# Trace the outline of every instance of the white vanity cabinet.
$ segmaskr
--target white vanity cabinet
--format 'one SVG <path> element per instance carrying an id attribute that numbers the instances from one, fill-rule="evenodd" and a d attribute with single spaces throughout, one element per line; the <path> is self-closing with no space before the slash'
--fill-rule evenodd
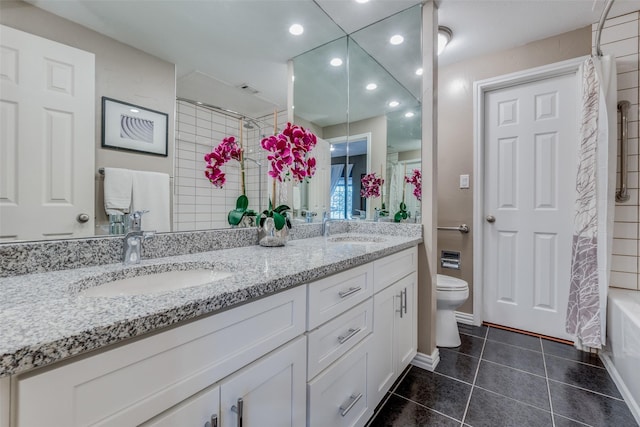
<path id="1" fill-rule="evenodd" d="M 417 353 L 417 301 L 416 296 L 417 284 L 416 259 L 417 254 L 416 249 L 412 248 L 375 262 L 375 288 L 377 292 L 374 296 L 374 317 L 372 347 L 372 357 L 369 374 L 370 394 L 376 402 L 380 401 L 395 381 Z"/>
<path id="2" fill-rule="evenodd" d="M 222 425 L 235 426 L 228 403 L 241 397 L 246 400 L 245 415 L 249 421 L 261 410 L 254 402 L 266 395 L 270 397 L 269 407 L 288 410 L 292 422 L 277 425 L 297 427 L 306 419 L 304 396 L 306 365 L 306 345 L 304 335 L 306 304 L 306 291 L 303 285 L 236 308 L 96 354 L 18 376 L 15 392 L 16 404 L 14 427 L 50 426 L 134 426 L 149 421 L 173 407 L 175 419 L 194 418 L 198 423 L 216 413 L 215 400 L 219 383 Z M 261 383 L 255 382 L 262 371 Z M 255 421 L 253 425 L 266 425 Z"/>

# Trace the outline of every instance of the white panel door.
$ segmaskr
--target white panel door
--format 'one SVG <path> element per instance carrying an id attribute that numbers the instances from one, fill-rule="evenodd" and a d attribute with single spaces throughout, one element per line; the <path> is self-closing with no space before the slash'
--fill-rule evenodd
<path id="1" fill-rule="evenodd" d="M 93 54 L 5 26 L 0 27 L 0 240 L 7 241 L 90 236 L 94 234 L 95 67 Z M 80 213 L 89 217 L 85 223 L 78 220 Z"/>
<path id="2" fill-rule="evenodd" d="M 565 339 L 572 339 L 564 330 L 570 278 L 570 261 L 577 150 L 577 76 L 571 74 L 488 92 L 485 98 L 485 177 L 484 202 L 486 219 L 484 227 L 484 321 Z"/>

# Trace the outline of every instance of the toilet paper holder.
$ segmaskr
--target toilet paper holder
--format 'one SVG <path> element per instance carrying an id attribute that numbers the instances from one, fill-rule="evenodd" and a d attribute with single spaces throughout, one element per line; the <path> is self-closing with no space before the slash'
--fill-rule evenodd
<path id="1" fill-rule="evenodd" d="M 460 270 L 461 266 L 461 253 L 458 251 L 441 250 L 441 267 L 444 268 L 451 269 Z"/>

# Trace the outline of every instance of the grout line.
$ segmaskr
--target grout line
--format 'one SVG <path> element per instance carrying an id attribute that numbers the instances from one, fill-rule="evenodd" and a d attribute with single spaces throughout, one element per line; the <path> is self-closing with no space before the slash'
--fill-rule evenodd
<path id="1" fill-rule="evenodd" d="M 599 392 L 582 387 L 566 383 L 550 378 L 548 380 L 552 382 L 570 387 L 577 389 L 595 394 L 600 396 L 605 397 L 622 402 L 626 403 L 623 398 L 619 398 Z"/>
<path id="2" fill-rule="evenodd" d="M 479 389 L 498 396 L 505 398 L 509 400 L 529 407 L 535 409 L 551 414 L 553 419 L 553 415 L 552 412 L 547 409 L 541 408 L 531 404 L 514 398 L 509 396 L 506 396 L 500 393 L 485 388 L 478 386 L 474 386 Z"/>
<path id="3" fill-rule="evenodd" d="M 558 417 L 566 419 L 578 424 L 582 426 L 591 427 L 593 427 L 590 425 L 585 423 L 563 415 L 557 414 Z"/>
<path id="4" fill-rule="evenodd" d="M 598 366 L 590 363 L 577 360 L 552 354 L 553 353 L 547 353 L 543 352 L 543 354 L 559 359 L 567 361 L 569 361 L 577 363 L 591 367 L 599 369 L 605 370 L 607 369 L 603 366 Z M 589 354 L 593 354 L 591 353 L 586 353 Z"/>
<path id="5" fill-rule="evenodd" d="M 431 411 L 455 421 L 463 423 L 459 420 L 451 416 L 434 409 L 427 406 L 419 402 L 413 400 L 401 395 L 394 393 L 390 393 L 392 394 L 403 399 L 413 403 L 428 410 L 429 411 Z"/>
<path id="6" fill-rule="evenodd" d="M 544 352 L 544 350 L 542 353 L 544 370 L 545 372 L 545 381 L 547 386 L 548 398 L 551 415 L 552 422 L 552 426 L 555 427 L 555 419 L 553 410 L 553 406 L 550 388 L 546 360 L 546 356 Z"/>
<path id="7" fill-rule="evenodd" d="M 532 372 L 517 368 L 497 362 L 491 361 L 487 359 L 483 359 L 483 361 L 488 363 L 497 365 L 498 366 L 510 369 L 523 373 L 532 375 L 541 378 L 546 378 L 545 375 L 537 374 Z"/>
<path id="8" fill-rule="evenodd" d="M 467 385 L 473 386 L 473 383 L 470 383 L 466 381 L 450 376 L 442 373 L 433 371 L 433 373 L 455 381 L 460 382 Z"/>
<path id="9" fill-rule="evenodd" d="M 465 406 L 465 410 L 463 414 L 461 422 L 462 422 L 461 426 L 463 425 L 467 415 L 469 409 L 470 403 L 477 378 L 482 361 L 482 358 L 486 344 L 489 331 L 490 328 L 487 328 L 482 348 L 480 354 L 478 364 L 476 368 L 476 372 L 475 372 L 471 389 L 467 402 Z"/>

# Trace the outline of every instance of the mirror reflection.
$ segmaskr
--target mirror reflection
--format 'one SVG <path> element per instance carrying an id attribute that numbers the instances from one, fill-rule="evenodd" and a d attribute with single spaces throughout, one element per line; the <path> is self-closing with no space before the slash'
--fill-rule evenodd
<path id="1" fill-rule="evenodd" d="M 419 210 L 419 200 L 414 195 L 412 184 L 405 182 L 404 177 L 410 178 L 416 170 L 420 171 L 421 117 L 420 97 L 421 93 L 420 6 L 415 6 L 349 35 L 339 42 L 341 46 L 346 46 L 348 59 L 339 63 L 333 60 L 341 56 L 330 46 L 323 46 L 294 58 L 294 100 L 296 121 L 303 121 L 311 124 L 316 132 L 332 144 L 330 196 L 330 208 L 326 210 L 332 218 L 375 219 L 382 211 L 382 203 L 388 213 L 386 220 L 392 220 L 403 204 L 408 220 L 414 220 Z M 385 180 L 379 197 L 364 198 L 360 196 L 362 178 L 371 172 Z M 346 66 L 348 77 L 346 81 L 337 79 L 329 73 L 313 74 L 312 70 L 328 68 L 333 61 L 335 70 Z M 340 87 L 339 93 L 348 93 L 347 106 L 343 109 L 345 100 L 331 95 L 336 87 Z M 401 33 L 403 41 L 399 44 L 391 44 L 390 39 Z"/>
<path id="2" fill-rule="evenodd" d="M 9 183 L 3 175 L 0 241 L 55 239 L 110 234 L 112 227 L 106 212 L 103 168 L 117 168 L 166 174 L 169 178 L 170 213 L 168 231 L 183 231 L 228 227 L 227 212 L 234 208 L 240 189 L 241 164 L 231 161 L 224 165 L 227 181 L 223 188 L 214 188 L 204 175 L 204 155 L 212 151 L 225 137 L 232 136 L 243 144 L 246 157 L 244 163 L 246 191 L 251 210 L 264 209 L 267 199 L 265 153 L 259 147 L 260 139 L 285 125 L 288 118 L 285 104 L 273 101 L 277 96 L 250 93 L 253 87 L 230 87 L 223 79 L 231 80 L 229 75 L 211 76 L 195 68 L 185 69 L 157 56 L 157 51 L 141 37 L 134 47 L 116 39 L 132 28 L 129 19 L 142 10 L 153 13 L 138 28 L 142 36 L 157 16 L 171 12 L 174 2 L 164 2 L 161 7 L 144 2 L 134 5 L 128 19 L 113 2 L 57 2 L 9 0 L 0 3 L 0 23 L 45 40 L 88 52 L 94 56 L 94 90 L 80 109 L 94 114 L 84 120 L 89 137 L 77 137 L 77 141 L 91 141 L 87 155 L 72 165 L 59 155 L 71 146 L 62 146 L 43 168 L 33 168 Z M 397 69 L 405 70 L 397 57 L 390 62 L 374 50 L 379 43 L 389 43 L 373 39 L 387 19 L 347 37 L 315 2 L 272 3 L 265 7 L 273 13 L 300 13 L 313 23 L 316 49 L 295 57 L 294 122 L 308 128 L 321 138 L 313 154 L 318 158 L 318 170 L 311 182 L 294 187 L 288 196 L 297 219 L 307 212 L 315 213 L 319 219 L 324 211 L 340 217 L 373 218 L 374 209 L 380 207 L 381 199 L 364 199 L 359 196 L 359 183 L 363 172 L 377 171 L 387 177 L 383 197 L 390 198 L 388 154 L 407 152 L 401 145 L 417 136 L 419 150 L 419 129 L 407 129 L 393 118 L 391 107 L 367 112 L 369 105 L 387 102 L 381 90 L 359 93 L 357 88 L 373 77 L 381 89 L 393 83 L 402 109 L 412 105 L 419 110 L 418 95 Z M 102 96 L 168 114 L 168 156 L 102 148 Z M 8 223 L 5 209 L 20 197 L 10 192 L 26 180 L 48 184 L 49 197 L 44 203 L 61 212 L 62 220 L 55 219 L 56 213 L 47 212 L 37 216 L 42 200 L 27 208 L 28 214 L 13 215 L 26 232 L 17 234 L 15 223 Z M 187 48 L 215 54 L 202 56 L 204 62 L 223 61 L 237 74 L 238 64 L 256 68 L 255 59 L 282 64 L 278 72 L 287 75 L 281 49 L 264 50 L 264 58 L 249 58 L 242 52 L 229 52 L 209 42 L 194 40 Z M 345 191 L 338 210 L 332 198 L 332 164 L 339 161 L 344 165 L 342 181 Z M 228 4 L 226 19 L 232 27 L 252 17 L 242 13 L 243 5 Z M 420 30 L 419 5 L 410 29 L 405 21 L 406 45 L 420 43 L 409 34 Z M 18 147 L 20 131 L 10 134 L 3 125 L 2 147 Z M 51 67 L 60 93 L 65 89 L 64 68 Z M 345 143 L 345 155 L 335 157 L 330 150 L 332 139 L 337 145 Z M 208 3 L 188 2 L 189 10 L 215 7 Z M 356 148 L 362 135 L 368 135 L 367 149 Z M 366 159 L 366 167 L 353 166 L 356 155 Z M 185 47 L 175 46 L 175 64 Z M 70 192 L 89 182 L 82 195 Z M 64 124 L 60 116 L 51 115 L 52 123 Z M 168 33 L 178 34 L 181 30 L 173 24 Z M 286 100 L 286 86 L 276 93 Z M 272 28 L 268 25 L 262 30 L 267 39 Z M 2 109 L 4 124 L 9 116 L 8 110 Z M 78 208 L 72 202 L 84 201 L 84 207 Z M 407 63 L 421 63 L 419 55 Z M 51 52 L 51 47 L 42 47 L 40 52 Z M 399 19 L 407 10 L 388 19 Z M 398 161 L 405 161 L 407 156 L 398 154 Z M 58 108 L 54 97 L 50 110 Z M 263 74 L 271 76 L 274 71 L 265 69 Z M 54 63 L 68 63 L 66 57 Z M 308 61 L 308 71 L 304 71 L 304 61 Z M 66 127 L 51 127 L 65 132 Z M 40 45 L 26 41 L 32 48 Z"/>

